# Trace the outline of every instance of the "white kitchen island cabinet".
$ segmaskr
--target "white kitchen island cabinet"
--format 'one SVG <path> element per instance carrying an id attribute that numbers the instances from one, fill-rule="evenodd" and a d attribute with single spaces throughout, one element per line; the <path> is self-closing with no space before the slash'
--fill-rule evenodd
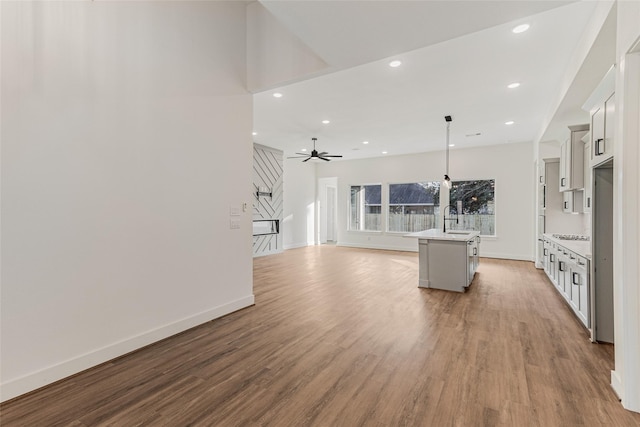
<path id="1" fill-rule="evenodd" d="M 408 234 L 406 237 L 418 238 L 419 250 L 419 287 L 440 289 L 458 292 L 464 292 L 472 281 L 479 263 L 479 247 L 480 239 L 478 231 L 468 230 L 453 230 L 446 232 L 435 229 L 425 230 L 425 231 Z"/>

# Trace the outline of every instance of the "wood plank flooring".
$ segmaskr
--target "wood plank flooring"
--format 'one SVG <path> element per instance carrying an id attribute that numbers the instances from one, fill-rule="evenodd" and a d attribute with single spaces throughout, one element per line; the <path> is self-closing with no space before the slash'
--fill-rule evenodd
<path id="1" fill-rule="evenodd" d="M 466 294 L 418 288 L 418 254 L 315 245 L 253 260 L 256 306 L 236 312 L 2 405 L 0 419 L 1 426 L 411 426 L 640 426 L 640 415 L 624 410 L 609 386 L 610 371 L 613 367 L 613 346 L 591 344 L 585 331 L 545 277 L 528 262 L 482 259 L 475 280 Z"/>

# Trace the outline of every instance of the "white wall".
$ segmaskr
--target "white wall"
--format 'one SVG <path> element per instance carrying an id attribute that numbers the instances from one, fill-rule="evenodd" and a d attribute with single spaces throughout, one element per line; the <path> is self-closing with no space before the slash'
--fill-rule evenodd
<path id="1" fill-rule="evenodd" d="M 328 65 L 286 28 L 258 1 L 253 1 L 247 7 L 247 45 L 248 53 L 247 57 L 248 65 L 247 85 L 250 90 L 255 92 L 295 81 L 326 69 Z"/>
<path id="2" fill-rule="evenodd" d="M 616 111 L 617 119 L 614 161 L 614 290 L 615 368 L 611 376 L 612 386 L 620 397 L 625 408 L 640 412 L 640 288 L 638 284 L 640 280 L 640 228 L 638 219 L 640 215 L 640 174 L 637 169 L 640 159 L 640 61 L 640 2 L 620 1 L 617 5 L 617 42 Z"/>
<path id="3" fill-rule="evenodd" d="M 450 175 L 453 180 L 478 179 L 496 179 L 496 238 L 482 238 L 481 256 L 528 260 L 533 260 L 534 199 L 533 162 L 533 149 L 531 143 L 518 143 L 468 149 L 458 149 L 450 151 Z M 402 237 L 402 233 L 370 232 L 359 232 L 347 231 L 349 189 L 350 185 L 383 183 L 383 198 L 385 197 L 387 184 L 423 181 L 442 181 L 445 165 L 445 152 L 431 152 L 419 154 L 383 157 L 349 161 L 338 161 L 317 165 L 318 177 L 338 177 L 338 245 L 417 251 L 417 241 Z"/>
<path id="4" fill-rule="evenodd" d="M 282 228 L 284 249 L 290 249 L 315 244 L 316 200 L 316 169 L 315 164 L 308 162 L 303 163 L 298 159 L 284 159 L 284 219 Z"/>
<path id="5" fill-rule="evenodd" d="M 252 166 L 252 99 L 245 89 L 245 4 L 232 2 L 2 2 L 2 213 L 1 364 L 2 400 L 8 399 L 252 303 L 251 213 L 241 214 L 241 230 L 229 230 L 230 208 L 250 201 Z"/>

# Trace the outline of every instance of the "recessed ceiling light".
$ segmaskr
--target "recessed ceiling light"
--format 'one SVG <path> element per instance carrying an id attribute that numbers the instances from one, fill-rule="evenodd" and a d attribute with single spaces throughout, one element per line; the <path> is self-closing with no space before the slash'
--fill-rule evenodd
<path id="1" fill-rule="evenodd" d="M 306 152 L 308 150 L 306 148 L 302 148 L 301 150 L 302 152 Z"/>
<path id="2" fill-rule="evenodd" d="M 328 120 L 323 120 L 322 123 L 324 124 L 328 124 L 331 122 Z"/>
<path id="3" fill-rule="evenodd" d="M 449 147 L 453 147 L 456 145 L 454 144 L 449 144 Z"/>
<path id="4" fill-rule="evenodd" d="M 386 151 L 382 151 L 382 154 L 388 154 L 388 152 Z"/>
<path id="5" fill-rule="evenodd" d="M 515 27 L 514 27 L 512 31 L 515 33 L 520 33 L 524 32 L 528 30 L 530 26 L 529 24 L 522 24 Z"/>
<path id="6" fill-rule="evenodd" d="M 513 125 L 514 123 L 514 121 L 509 121 L 505 122 L 505 125 Z"/>
<path id="7" fill-rule="evenodd" d="M 284 95 L 281 93 L 277 92 L 272 95 L 276 98 L 280 98 Z"/>
<path id="8" fill-rule="evenodd" d="M 366 144 L 365 145 L 369 143 L 369 141 L 363 141 L 362 144 Z"/>
<path id="9" fill-rule="evenodd" d="M 512 89 L 516 88 L 520 86 L 520 83 L 516 82 L 509 84 L 507 87 L 511 89 Z"/>
<path id="10" fill-rule="evenodd" d="M 257 135 L 257 132 L 253 131 L 255 132 L 252 132 L 252 135 L 255 136 Z"/>
<path id="11" fill-rule="evenodd" d="M 399 60 L 394 60 L 389 63 L 389 66 L 394 68 L 398 67 L 403 63 Z"/>

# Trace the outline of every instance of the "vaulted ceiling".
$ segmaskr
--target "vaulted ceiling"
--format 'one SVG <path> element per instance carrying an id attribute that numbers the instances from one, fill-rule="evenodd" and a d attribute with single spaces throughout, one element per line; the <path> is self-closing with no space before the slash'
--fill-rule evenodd
<path id="1" fill-rule="evenodd" d="M 440 150 L 445 148 L 445 115 L 452 115 L 450 142 L 454 149 L 534 140 L 544 134 L 546 138 L 558 138 L 566 123 L 547 122 L 553 109 L 564 110 L 565 120 L 582 120 L 584 113 L 575 109 L 589 94 L 587 89 L 602 77 L 611 64 L 598 64 L 597 57 L 589 67 L 590 75 L 568 94 L 574 96 L 559 106 L 553 105 L 566 80 L 565 72 L 596 9 L 596 2 L 533 1 L 261 1 L 263 5 L 274 18 L 328 66 L 314 77 L 264 90 L 254 95 L 254 142 L 284 150 L 287 156 L 311 147 L 311 137 L 317 137 L 319 150 L 343 155 L 349 159 Z M 529 30 L 514 34 L 513 27 L 528 23 Z M 392 60 L 402 61 L 399 67 L 388 66 Z M 519 82 L 519 87 L 511 89 L 506 86 Z"/>

